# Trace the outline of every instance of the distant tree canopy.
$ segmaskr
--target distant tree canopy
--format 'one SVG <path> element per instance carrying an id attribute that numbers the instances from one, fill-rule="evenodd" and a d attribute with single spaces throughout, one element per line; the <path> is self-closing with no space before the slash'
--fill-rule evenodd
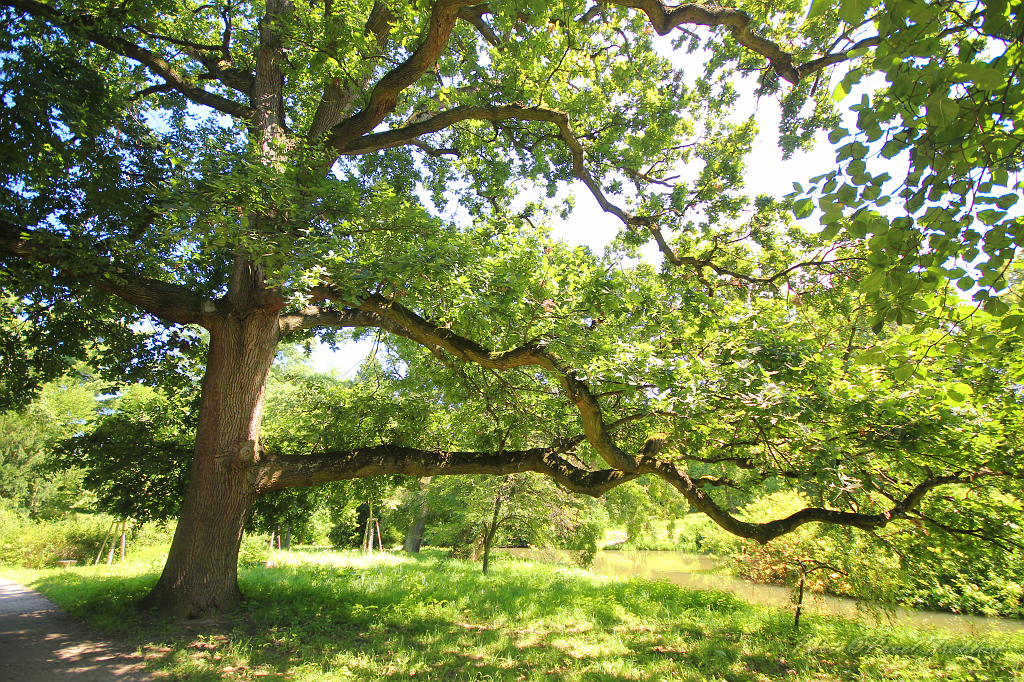
<path id="1" fill-rule="evenodd" d="M 655 0 L 473 3 L 443 0 L 399 7 L 384 0 L 250 2 L 5 0 L 1 6 L 0 231 L 4 400 L 23 404 L 41 384 L 88 356 L 104 377 L 168 384 L 202 376 L 188 489 L 164 574 L 143 604 L 186 617 L 233 607 L 240 598 L 235 569 L 242 529 L 265 492 L 366 476 L 543 473 L 570 491 L 598 495 L 647 473 L 660 477 L 728 532 L 764 542 L 814 521 L 872 530 L 912 515 L 937 487 L 995 485 L 1017 495 L 1016 403 L 1014 347 L 1023 315 L 1001 297 L 1023 227 L 1014 209 L 1021 156 L 1021 17 L 1005 2 L 854 1 L 665 6 Z M 336 340 L 377 333 L 391 371 L 400 374 L 410 431 L 355 417 L 323 422 L 324 430 L 343 429 L 337 449 L 275 449 L 261 427 L 267 381 L 280 341 Z M 779 146 L 788 154 L 829 129 L 839 165 L 789 199 L 744 195 L 745 157 L 756 133 L 756 119 L 735 120 L 736 79 L 749 73 L 761 100 L 777 100 L 783 114 Z M 572 208 L 556 198 L 568 184 L 589 193 L 622 230 L 603 255 L 551 241 L 545 225 Z M 720 491 L 783 481 L 813 486 L 812 505 L 779 519 L 756 523 L 737 518 Z M 841 129 L 836 105 L 864 77 L 855 130 Z M 976 354 L 992 352 L 1005 360 L 1004 379 L 984 383 Z M 654 34 L 672 34 L 681 69 L 655 49 Z M 791 222 L 818 208 L 825 228 L 818 233 Z M 951 283 L 974 292 L 976 307 L 965 311 Z M 660 264 L 636 260 L 647 242 L 657 244 Z M 903 163 L 907 172 L 882 170 L 879 157 Z"/>
<path id="2" fill-rule="evenodd" d="M 0 506 L 9 506 L 37 520 L 61 516 L 73 509 L 85 509 L 93 500 L 80 498 L 82 472 L 63 467 L 55 470 L 53 452 L 62 440 L 79 434 L 89 427 L 99 408 L 97 394 L 103 385 L 87 375 L 75 373 L 44 386 L 31 405 L 21 411 L 9 410 L 0 412 Z"/>

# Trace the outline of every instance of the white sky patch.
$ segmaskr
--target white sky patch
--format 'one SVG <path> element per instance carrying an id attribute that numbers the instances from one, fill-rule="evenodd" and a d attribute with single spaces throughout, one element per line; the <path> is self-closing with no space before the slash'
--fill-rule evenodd
<path id="1" fill-rule="evenodd" d="M 355 341 L 349 341 L 338 345 L 338 350 L 333 351 L 325 344 L 317 344 L 313 349 L 311 360 L 316 372 L 335 372 L 344 377 L 354 376 L 360 366 L 371 353 L 375 343 L 375 339 L 371 337 Z"/>

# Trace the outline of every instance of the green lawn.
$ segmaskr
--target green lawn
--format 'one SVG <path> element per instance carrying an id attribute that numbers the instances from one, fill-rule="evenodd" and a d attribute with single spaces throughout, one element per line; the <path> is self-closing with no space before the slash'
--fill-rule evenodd
<path id="1" fill-rule="evenodd" d="M 279 568 L 251 567 L 241 571 L 241 585 L 248 599 L 242 612 L 214 622 L 186 624 L 147 623 L 131 607 L 156 580 L 160 556 L 123 566 L 27 572 L 4 568 L 0 574 L 30 584 L 93 626 L 139 640 L 151 669 L 182 680 L 258 679 L 317 680 L 775 680 L 1024 680 L 1024 634 L 968 639 L 942 633 L 876 628 L 837 618 L 807 617 L 794 634 L 791 612 L 752 606 L 726 593 L 688 590 L 667 583 L 597 577 L 583 571 L 499 558 L 489 576 L 481 576 L 479 564 L 449 560 L 436 555 L 363 558 L 351 553 L 279 554 Z"/>

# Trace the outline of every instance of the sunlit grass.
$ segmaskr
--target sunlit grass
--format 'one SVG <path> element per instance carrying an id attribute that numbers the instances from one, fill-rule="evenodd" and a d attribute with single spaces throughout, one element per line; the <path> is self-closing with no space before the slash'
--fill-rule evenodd
<path id="1" fill-rule="evenodd" d="M 184 680 L 230 679 L 347 680 L 733 680 L 1024 680 L 1024 637 L 1015 634 L 972 639 L 913 630 L 876 629 L 839 618 L 806 618 L 799 633 L 793 633 L 791 612 L 750 605 L 727 593 L 689 590 L 666 583 L 601 577 L 579 570 L 499 557 L 488 576 L 481 575 L 479 564 L 447 559 L 438 554 L 417 557 L 390 554 L 365 557 L 353 552 L 277 552 L 277 568 L 243 567 L 239 578 L 247 600 L 241 613 L 214 622 L 179 625 L 147 622 L 132 607 L 156 580 L 160 563 L 153 558 L 134 564 L 28 572 L 3 570 L 4 576 L 30 582 L 66 609 L 102 629 L 142 640 L 150 669 Z"/>

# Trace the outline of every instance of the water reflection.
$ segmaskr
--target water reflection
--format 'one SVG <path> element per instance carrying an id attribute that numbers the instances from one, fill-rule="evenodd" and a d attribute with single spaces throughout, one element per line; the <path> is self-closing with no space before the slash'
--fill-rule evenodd
<path id="1" fill-rule="evenodd" d="M 736 577 L 720 574 L 720 568 L 714 560 L 704 555 L 679 552 L 651 551 L 600 551 L 595 557 L 592 569 L 596 574 L 632 577 L 640 576 L 656 580 L 667 580 L 676 584 L 695 589 L 710 588 L 731 592 L 752 603 L 792 608 L 792 591 L 788 588 L 751 583 Z M 833 614 L 872 621 L 878 618 L 895 625 L 909 625 L 921 628 L 938 628 L 962 634 L 975 634 L 1024 631 L 1024 621 L 899 609 L 892 615 L 882 615 L 860 609 L 855 601 L 808 592 L 804 598 L 803 613 Z M 563 550 L 505 549 L 512 556 L 554 563 L 571 563 L 574 553 Z"/>

